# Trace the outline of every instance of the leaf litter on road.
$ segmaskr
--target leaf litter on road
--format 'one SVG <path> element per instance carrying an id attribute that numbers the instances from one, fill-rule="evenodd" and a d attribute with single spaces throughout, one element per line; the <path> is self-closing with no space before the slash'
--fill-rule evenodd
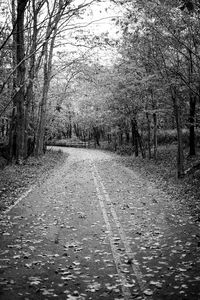
<path id="1" fill-rule="evenodd" d="M 121 282 L 117 281 L 113 259 L 107 257 L 111 255 L 109 249 L 108 232 L 88 234 L 91 228 L 95 229 L 98 223 L 93 221 L 88 228 L 88 232 L 81 231 L 85 223 L 91 216 L 85 212 L 80 200 L 73 201 L 73 208 L 70 204 L 63 222 L 58 204 L 52 203 L 50 198 L 46 198 L 46 212 L 36 211 L 36 216 L 32 215 L 31 223 L 28 217 L 24 217 L 21 213 L 10 220 L 6 220 L 1 224 L 5 229 L 3 237 L 9 241 L 8 246 L 2 253 L 10 258 L 6 261 L 12 266 L 23 258 L 24 266 L 33 273 L 34 267 L 50 270 L 52 267 L 65 264 L 65 268 L 57 269 L 57 287 L 64 289 L 65 285 L 71 283 L 67 295 L 68 299 L 87 299 L 87 293 L 83 296 L 80 291 L 75 289 L 75 284 L 81 279 L 88 293 L 105 293 L 105 298 L 110 296 L 109 291 L 117 293 L 121 292 Z M 125 187 L 118 189 L 117 195 L 113 193 L 115 180 L 110 180 L 111 188 L 106 187 L 113 200 L 114 205 L 132 248 L 136 255 L 134 263 L 141 268 L 148 285 L 143 292 L 148 297 L 155 296 L 168 282 L 171 290 L 186 296 L 191 285 L 191 280 L 198 282 L 199 276 L 192 277 L 194 266 L 194 262 L 198 262 L 198 251 L 196 235 L 187 235 L 188 219 L 179 219 L 175 223 L 176 215 L 171 213 L 170 218 L 173 222 L 169 226 L 167 216 L 158 210 L 161 200 L 157 194 L 153 195 L 154 202 L 153 215 L 148 195 L 144 196 L 144 192 L 141 188 L 141 184 L 136 179 L 134 183 L 125 183 L 123 178 L 117 182 Z M 57 294 L 55 284 L 52 288 L 49 282 L 45 283 L 44 278 L 37 276 L 29 276 L 30 286 L 38 287 L 45 297 L 50 297 Z M 121 256 L 122 261 L 124 264 L 123 271 L 126 276 L 132 276 L 130 269 L 132 262 L 127 263 L 128 259 L 118 234 L 113 237 L 114 243 Z M 109 277 L 111 281 L 102 285 L 101 279 L 93 279 L 89 272 L 92 264 L 103 273 L 108 272 L 107 281 Z M 51 245 L 51 238 L 57 234 L 57 230 L 63 230 L 63 235 L 59 236 L 59 244 Z M 14 240 L 9 240 L 12 236 L 12 228 L 20 224 L 18 238 Z M 112 175 L 112 166 L 106 169 L 104 179 Z M 135 283 L 130 279 L 127 284 L 130 289 L 134 288 Z M 133 188 L 139 200 L 135 200 L 133 193 L 125 193 Z M 111 299 L 123 299 L 113 294 Z M 99 249 L 93 249 L 94 241 Z M 75 190 L 71 192 L 71 197 L 76 194 Z M 41 247 L 46 241 L 48 246 Z M 121 176 L 119 171 L 115 176 Z M 139 299 L 139 293 L 134 296 Z M 75 257 L 78 253 L 82 257 Z M 26 227 L 29 221 L 31 226 Z M 20 237 L 21 232 L 25 235 Z M 46 252 L 45 247 L 50 249 Z M 12 259 L 16 260 L 13 265 Z M 41 260 L 37 261 L 38 256 Z M 44 286 L 41 290 L 40 285 Z M 80 234 L 84 232 L 85 236 Z"/>

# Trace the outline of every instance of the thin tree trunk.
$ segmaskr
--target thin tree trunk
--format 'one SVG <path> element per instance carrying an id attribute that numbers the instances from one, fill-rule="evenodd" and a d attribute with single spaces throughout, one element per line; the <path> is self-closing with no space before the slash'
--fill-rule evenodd
<path id="1" fill-rule="evenodd" d="M 155 96 L 154 98 L 154 93 L 152 89 L 151 89 L 152 105 L 153 111 L 154 109 L 153 118 L 153 126 L 154 124 L 153 131 L 153 145 L 154 149 L 153 154 L 155 160 L 157 160 L 157 115 L 155 111 L 157 108 L 157 102 Z"/>
<path id="2" fill-rule="evenodd" d="M 38 120 L 39 118 L 39 124 L 38 124 L 36 137 L 35 154 L 37 156 L 41 155 L 45 152 L 43 151 L 44 147 L 45 132 L 46 118 L 46 112 L 47 100 L 50 83 L 51 75 L 52 62 L 53 50 L 56 36 L 56 32 L 57 30 L 55 27 L 54 34 L 51 41 L 50 46 L 49 53 L 48 50 L 48 41 L 46 41 L 46 46 L 44 50 L 45 51 L 44 64 L 44 75 L 42 99 L 41 100 L 39 110 L 39 115 Z"/>
<path id="3" fill-rule="evenodd" d="M 154 142 L 154 159 L 157 160 L 157 117 L 156 113 L 153 113 L 154 130 L 153 132 L 154 132 L 153 138 Z"/>
<path id="4" fill-rule="evenodd" d="M 120 132 L 118 134 L 119 145 L 122 146 L 123 144 L 123 133 L 120 129 Z"/>
<path id="5" fill-rule="evenodd" d="M 117 134 L 115 129 L 114 136 L 114 150 L 117 151 Z"/>
<path id="6" fill-rule="evenodd" d="M 132 119 L 131 122 L 132 138 L 132 144 L 134 147 L 135 157 L 138 157 L 139 153 L 138 144 L 137 127 L 136 120 L 134 119 Z"/>
<path id="7" fill-rule="evenodd" d="M 191 89 L 190 87 L 189 93 L 190 99 L 189 103 L 190 105 L 189 124 L 189 129 L 190 133 L 189 138 L 189 155 L 191 156 L 196 155 L 195 138 L 195 116 L 196 102 L 196 98 Z M 189 65 L 189 84 L 192 85 L 194 73 L 192 52 L 193 51 L 189 50 L 189 58 L 190 56 Z"/>
<path id="8" fill-rule="evenodd" d="M 132 137 L 131 142 L 132 142 L 132 146 L 135 146 L 135 129 L 134 122 L 131 118 L 131 133 Z"/>
<path id="9" fill-rule="evenodd" d="M 125 133 L 126 135 L 126 143 L 129 144 L 130 138 L 129 130 L 127 129 Z"/>
<path id="10" fill-rule="evenodd" d="M 189 139 L 189 155 L 192 156 L 196 155 L 195 135 L 195 119 L 196 103 L 196 99 L 194 95 L 190 95 L 190 108 L 189 125 L 189 132 L 190 130 Z"/>
<path id="11" fill-rule="evenodd" d="M 38 120 L 37 132 L 36 136 L 35 155 L 37 156 L 43 154 L 44 142 L 45 136 L 46 114 L 46 110 L 48 93 L 50 84 L 51 77 L 52 63 L 53 51 L 59 22 L 66 7 L 70 2 L 59 0 L 58 5 L 54 5 L 52 12 L 50 13 L 49 22 L 47 28 L 45 41 L 43 45 L 42 54 L 39 59 L 39 63 L 44 52 L 43 82 L 43 90 L 42 97 L 39 109 Z M 37 64 L 36 69 L 39 68 Z M 56 13 L 57 7 L 58 9 Z"/>
<path id="12" fill-rule="evenodd" d="M 146 158 L 146 153 L 143 141 L 142 137 L 139 133 L 137 128 L 137 133 L 138 141 L 140 149 L 142 156 L 142 158 Z"/>
<path id="13" fill-rule="evenodd" d="M 182 178 L 184 175 L 184 159 L 183 150 L 182 133 L 181 122 L 180 111 L 179 102 L 175 94 L 172 98 L 174 106 L 174 112 L 176 121 L 177 135 L 178 142 L 177 155 L 177 174 L 178 178 Z"/>
<path id="14" fill-rule="evenodd" d="M 148 134 L 147 132 L 148 136 L 147 138 L 148 142 L 148 155 L 150 160 L 151 158 L 151 126 L 150 121 L 149 114 L 147 111 L 146 115 L 147 123 L 147 128 Z"/>
<path id="15" fill-rule="evenodd" d="M 48 73 L 45 65 L 44 69 L 45 69 L 44 73 L 44 77 L 43 92 L 41 101 L 39 109 L 39 122 L 37 130 L 36 141 L 35 155 L 38 156 L 43 154 L 44 139 L 45 131 L 46 117 L 46 113 L 47 99 L 50 81 L 49 76 L 48 78 Z"/>
<path id="16" fill-rule="evenodd" d="M 100 135 L 99 128 L 97 127 L 93 127 L 93 133 L 95 141 L 95 145 L 98 145 L 100 148 Z M 95 147 L 96 149 L 96 146 Z"/>
<path id="17" fill-rule="evenodd" d="M 9 137 L 9 152 L 10 150 L 9 157 L 11 163 L 14 155 L 15 156 L 16 156 L 16 152 L 14 148 L 16 147 L 14 141 L 16 134 L 16 105 L 15 101 L 14 96 L 16 89 L 16 76 L 17 78 L 16 71 L 15 71 L 13 75 L 13 80 L 12 85 L 13 83 L 12 90 L 13 106 L 12 111 L 12 115 L 10 128 Z M 16 7 L 15 0 L 12 0 L 12 19 L 13 33 L 12 52 L 12 59 L 13 69 L 15 69 L 17 64 L 16 54 L 17 50 L 17 43 L 16 39 L 17 33 L 17 28 L 15 24 L 16 20 Z"/>
<path id="18" fill-rule="evenodd" d="M 29 152 L 28 154 L 28 140 L 30 119 L 31 109 L 31 105 L 34 101 L 34 95 L 33 84 L 35 77 L 35 70 L 36 56 L 37 38 L 37 15 L 35 5 L 35 0 L 32 0 L 33 18 L 33 25 L 32 44 L 30 52 L 32 55 L 30 59 L 30 64 L 28 76 L 29 76 L 29 80 L 27 88 L 26 97 L 26 102 L 25 121 L 25 140 L 24 151 L 26 156 L 30 154 Z"/>
<path id="19" fill-rule="evenodd" d="M 69 138 L 72 138 L 72 118 L 70 114 L 69 119 Z"/>

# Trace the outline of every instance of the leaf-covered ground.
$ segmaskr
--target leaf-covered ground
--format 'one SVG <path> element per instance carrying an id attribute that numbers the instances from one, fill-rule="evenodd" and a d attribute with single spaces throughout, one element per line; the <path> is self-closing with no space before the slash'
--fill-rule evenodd
<path id="1" fill-rule="evenodd" d="M 14 203 L 24 192 L 37 182 L 45 179 L 45 178 L 53 168 L 58 167 L 65 160 L 66 156 L 61 152 L 47 151 L 45 155 L 37 159 L 33 157 L 28 158 L 24 165 L 9 165 L 4 168 L 0 170 L 0 211 L 4 210 Z"/>
<path id="2" fill-rule="evenodd" d="M 120 161 L 126 166 L 138 171 L 142 176 L 147 178 L 151 182 L 156 183 L 156 185 L 167 193 L 171 196 L 178 206 L 182 204 L 182 208 L 190 211 L 191 215 L 196 217 L 197 222 L 200 222 L 200 191 L 199 187 L 200 181 L 200 168 L 188 174 L 182 179 L 177 179 L 176 170 L 176 153 L 177 149 L 176 145 L 167 146 L 159 147 L 158 152 L 158 156 L 157 161 L 153 160 L 146 159 L 131 157 L 120 157 Z M 185 162 L 184 162 L 186 170 L 199 163 L 200 159 L 200 152 L 194 157 L 188 157 L 188 148 L 185 152 Z"/>
<path id="3" fill-rule="evenodd" d="M 92 299 L 119 300 L 147 300 L 200 300 L 200 238 L 199 234 L 200 224 L 187 208 L 186 202 L 175 197 L 159 185 L 160 181 L 155 181 L 152 174 L 147 175 L 139 162 L 134 166 L 134 157 L 122 158 L 113 154 L 92 150 L 63 148 L 69 155 L 65 161 L 35 186 L 35 188 L 9 211 L 1 214 L 0 225 L 0 276 L 1 300 L 61 299 L 82 300 Z"/>

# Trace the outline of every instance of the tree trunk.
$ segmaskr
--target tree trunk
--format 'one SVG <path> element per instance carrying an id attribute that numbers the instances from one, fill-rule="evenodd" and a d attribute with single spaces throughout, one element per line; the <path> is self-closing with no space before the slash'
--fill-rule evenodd
<path id="1" fill-rule="evenodd" d="M 14 37 L 15 40 L 14 45 L 16 42 L 16 62 L 17 66 L 16 71 L 16 91 L 14 94 L 13 99 L 14 111 L 13 118 L 15 119 L 13 123 L 15 128 L 11 129 L 15 132 L 10 136 L 13 140 L 11 143 L 13 148 L 11 152 L 16 154 L 16 162 L 21 163 L 25 157 L 24 148 L 25 121 L 25 111 L 24 107 L 25 99 L 25 71 L 26 73 L 24 58 L 25 54 L 24 37 L 24 14 L 26 6 L 28 0 L 18 0 L 17 3 L 16 36 L 15 34 Z"/>
<path id="2" fill-rule="evenodd" d="M 174 112 L 176 121 L 177 135 L 178 142 L 177 155 L 177 174 L 178 178 L 182 178 L 184 175 L 184 159 L 183 150 L 182 133 L 181 122 L 180 111 L 179 102 L 175 94 L 172 98 L 174 106 Z"/>
<path id="3" fill-rule="evenodd" d="M 10 150 L 9 157 L 11 163 L 14 156 L 16 156 L 16 151 L 14 151 L 15 144 L 14 141 L 16 134 L 16 103 L 13 101 L 15 101 L 14 96 L 16 89 L 16 84 L 17 86 L 16 79 L 17 75 L 16 74 L 16 70 L 13 74 L 12 91 L 13 106 L 12 111 L 12 115 L 10 127 L 9 138 L 9 152 Z M 15 0 L 12 0 L 12 19 L 13 33 L 12 52 L 12 61 L 13 69 L 15 69 L 17 65 L 17 57 L 16 59 L 17 45 L 16 37 L 17 35 L 17 27 L 15 26 L 16 18 L 16 7 Z"/>
<path id="4" fill-rule="evenodd" d="M 189 50 L 189 58 L 190 56 L 189 63 L 189 72 L 188 70 L 189 78 L 189 85 L 191 85 L 189 88 L 189 94 L 190 100 L 189 102 L 190 106 L 189 125 L 189 129 L 190 133 L 189 138 L 189 149 L 190 147 L 189 154 L 191 156 L 196 155 L 195 138 L 195 116 L 196 102 L 196 98 L 194 94 L 193 93 L 192 89 L 191 89 L 194 78 L 194 74 L 193 61 L 192 52 L 193 51 Z"/>
<path id="5" fill-rule="evenodd" d="M 117 134 L 115 130 L 113 138 L 114 136 L 113 140 L 114 138 L 114 150 L 117 151 Z"/>
<path id="6" fill-rule="evenodd" d="M 140 149 L 142 156 L 142 158 L 146 158 L 146 153 L 143 141 L 141 136 L 138 131 L 138 130 L 137 128 L 137 133 L 138 141 Z"/>
<path id="7" fill-rule="evenodd" d="M 58 29 L 58 25 L 66 7 L 70 4 L 68 1 L 59 0 L 57 4 L 58 5 L 54 5 L 49 17 L 49 21 L 47 27 L 45 40 L 43 44 L 42 54 L 44 54 L 43 81 L 43 90 L 42 97 L 39 110 L 38 118 L 38 122 L 36 138 L 35 153 L 36 156 L 43 154 L 43 150 L 45 141 L 45 136 L 46 114 L 46 110 L 48 93 L 50 84 L 51 76 L 52 65 L 53 51 L 56 37 Z M 36 69 L 39 68 L 37 64 Z M 42 56 L 39 59 L 39 63 L 40 61 Z"/>
<path id="8" fill-rule="evenodd" d="M 190 108 L 189 125 L 189 129 L 190 133 L 189 138 L 189 155 L 192 156 L 196 155 L 195 135 L 195 116 L 196 104 L 196 100 L 195 96 L 191 94 L 190 97 Z"/>
<path id="9" fill-rule="evenodd" d="M 132 137 L 131 142 L 132 142 L 132 146 L 135 146 L 135 129 L 134 122 L 131 118 L 131 133 Z"/>
<path id="10" fill-rule="evenodd" d="M 44 78 L 43 91 L 42 98 L 39 109 L 39 122 L 37 130 L 36 140 L 35 153 L 36 156 L 42 155 L 45 152 L 43 151 L 44 145 L 45 132 L 46 116 L 47 97 L 48 96 L 49 84 L 50 84 L 47 72 L 45 70 Z"/>
<path id="11" fill-rule="evenodd" d="M 44 53 L 44 57 L 43 80 L 43 89 L 42 98 L 40 104 L 38 116 L 38 124 L 36 137 L 35 154 L 37 156 L 42 155 L 44 152 L 45 135 L 46 115 L 47 100 L 50 83 L 51 75 L 52 64 L 53 50 L 56 36 L 57 28 L 56 26 L 54 29 L 54 33 L 51 41 L 49 49 L 48 48 L 48 40 L 45 41 Z"/>
<path id="12" fill-rule="evenodd" d="M 148 134 L 147 132 L 148 136 L 147 138 L 148 142 L 148 155 L 150 160 L 151 158 L 151 124 L 149 116 L 149 115 L 148 111 L 146 114 L 147 124 L 147 128 Z"/>
<path id="13" fill-rule="evenodd" d="M 126 137 L 126 143 L 129 144 L 130 138 L 129 130 L 128 129 L 125 131 Z"/>
<path id="14" fill-rule="evenodd" d="M 131 121 L 132 140 L 132 144 L 134 147 L 135 157 L 138 157 L 139 153 L 138 144 L 137 129 L 137 126 L 136 121 L 137 120 L 133 119 Z"/>
<path id="15" fill-rule="evenodd" d="M 72 118 L 70 114 L 69 119 L 69 138 L 72 138 Z"/>
<path id="16" fill-rule="evenodd" d="M 32 153 L 29 153 L 28 148 L 29 131 L 30 121 L 31 107 L 31 103 L 34 103 L 34 89 L 33 91 L 34 86 L 33 83 L 36 75 L 35 72 L 36 55 L 37 39 L 37 31 L 38 33 L 37 26 L 37 15 L 35 5 L 35 0 L 32 0 L 33 18 L 33 33 L 31 37 L 31 44 L 32 42 L 30 53 L 32 54 L 30 60 L 29 70 L 28 75 L 29 79 L 27 87 L 26 98 L 26 102 L 25 121 L 25 140 L 24 151 L 26 156 L 30 155 Z M 34 134 L 32 131 L 32 135 Z"/>
<path id="17" fill-rule="evenodd" d="M 119 144 L 121 147 L 123 144 L 123 132 L 121 130 L 118 132 L 118 136 Z"/>
<path id="18" fill-rule="evenodd" d="M 100 135 L 99 128 L 97 127 L 93 127 L 93 133 L 95 141 L 95 145 L 98 145 L 100 148 L 100 141 L 99 143 L 100 139 Z M 96 149 L 96 146 L 95 147 Z"/>
<path id="19" fill-rule="evenodd" d="M 153 113 L 154 130 L 153 141 L 154 139 L 154 159 L 157 160 L 157 117 L 156 113 Z"/>

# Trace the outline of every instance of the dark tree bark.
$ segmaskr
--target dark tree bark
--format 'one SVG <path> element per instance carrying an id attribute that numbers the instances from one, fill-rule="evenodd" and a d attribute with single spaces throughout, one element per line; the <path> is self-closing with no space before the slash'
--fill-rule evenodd
<path id="1" fill-rule="evenodd" d="M 172 94 L 172 98 L 174 106 L 174 112 L 176 121 L 177 135 L 178 144 L 177 153 L 177 174 L 178 178 L 182 178 L 184 175 L 184 161 L 183 148 L 182 135 L 181 120 L 180 111 L 179 102 L 176 96 L 176 94 L 175 92 L 173 96 Z"/>
<path id="2" fill-rule="evenodd" d="M 100 138 L 100 133 L 98 128 L 97 127 L 93 127 L 93 133 L 95 141 L 95 145 L 96 143 L 99 147 L 100 146 L 100 142 L 99 144 Z"/>
<path id="3" fill-rule="evenodd" d="M 41 155 L 44 153 L 43 148 L 44 150 L 45 138 L 45 132 L 46 116 L 46 112 L 47 100 L 51 77 L 52 61 L 54 44 L 56 36 L 57 27 L 55 27 L 54 32 L 52 39 L 50 43 L 50 47 L 48 50 L 48 38 L 45 42 L 44 53 L 44 57 L 43 78 L 43 85 L 42 98 L 40 103 L 38 119 L 39 120 L 38 124 L 36 137 L 35 154 L 37 156 Z M 51 28 L 48 29 L 51 31 Z"/>
<path id="4" fill-rule="evenodd" d="M 195 135 L 195 123 L 196 105 L 196 97 L 193 93 L 192 89 L 191 89 L 194 77 L 194 73 L 193 60 L 192 52 L 193 51 L 189 50 L 189 73 L 188 71 L 189 77 L 189 83 L 190 87 L 189 92 L 189 102 L 190 106 L 189 117 L 189 133 L 190 131 L 189 140 L 189 155 L 192 156 L 196 155 Z"/>
<path id="5" fill-rule="evenodd" d="M 24 147 L 25 151 L 25 155 L 29 155 L 30 153 L 29 141 L 30 141 L 29 133 L 30 119 L 31 110 L 31 106 L 34 102 L 34 97 L 35 97 L 33 88 L 34 84 L 34 80 L 36 76 L 36 57 L 37 37 L 38 30 L 37 27 L 37 16 L 38 12 L 36 10 L 35 4 L 35 0 L 32 0 L 33 21 L 33 33 L 31 37 L 31 41 L 32 45 L 31 46 L 30 53 L 32 54 L 30 58 L 29 70 L 28 75 L 29 79 L 27 87 L 25 108 L 26 106 L 25 115 L 25 143 Z M 34 148 L 34 145 L 31 146 L 31 152 Z M 32 132 L 32 134 L 34 134 L 35 135 L 36 134 Z M 33 114 L 33 109 L 32 112 Z"/>
<path id="6" fill-rule="evenodd" d="M 127 129 L 125 133 L 126 135 L 126 143 L 129 144 L 130 138 L 130 134 L 128 130 Z"/>
<path id="7" fill-rule="evenodd" d="M 154 148 L 154 157 L 155 161 L 157 158 L 157 114 L 155 113 L 153 113 L 153 117 L 154 129 L 153 131 L 154 135 L 153 133 Z"/>
<path id="8" fill-rule="evenodd" d="M 132 139 L 132 144 L 134 147 L 135 156 L 138 157 L 139 153 L 138 141 L 137 130 L 137 124 L 135 119 L 132 119 L 131 122 Z"/>
<path id="9" fill-rule="evenodd" d="M 24 57 L 25 56 L 24 35 L 24 14 L 28 0 L 17 0 L 16 29 L 13 36 L 14 43 L 12 44 L 16 45 L 16 66 L 17 64 L 16 72 L 16 76 L 15 85 L 16 85 L 13 98 L 13 112 L 12 129 L 12 133 L 10 136 L 11 139 L 10 144 L 12 148 L 11 153 L 12 155 L 15 154 L 17 163 L 21 163 L 25 156 L 24 149 L 25 137 L 24 132 L 25 134 L 25 111 L 24 107 L 25 99 L 25 71 L 26 73 Z"/>
<path id="10" fill-rule="evenodd" d="M 142 137 L 139 133 L 137 128 L 137 136 L 140 149 L 142 156 L 142 158 L 146 158 L 146 153 Z"/>
<path id="11" fill-rule="evenodd" d="M 149 114 L 150 113 L 146 112 L 147 125 L 147 129 L 148 133 L 147 132 L 148 136 L 147 138 L 148 142 L 147 142 L 148 144 L 148 156 L 150 160 L 151 158 L 151 124 L 149 116 Z"/>
<path id="12" fill-rule="evenodd" d="M 118 134 L 119 144 L 120 146 L 123 145 L 123 133 L 120 129 L 120 132 Z"/>
<path id="13" fill-rule="evenodd" d="M 14 96 L 16 88 L 16 70 L 13 74 L 12 90 L 13 96 L 12 94 L 13 105 L 11 122 L 10 126 L 9 139 L 9 160 L 12 161 L 13 157 L 16 156 L 16 151 L 14 151 L 14 146 L 16 149 L 16 145 L 14 145 L 14 141 L 16 134 L 16 104 L 14 101 Z M 16 41 L 17 32 L 16 21 L 16 5 L 15 0 L 12 0 L 12 19 L 13 33 L 12 52 L 12 65 L 13 68 L 14 70 L 17 64 L 16 53 L 17 46 Z"/>
<path id="14" fill-rule="evenodd" d="M 189 125 L 189 133 L 190 131 L 189 138 L 189 155 L 192 156 L 196 155 L 195 135 L 195 124 L 196 106 L 196 99 L 192 94 L 190 97 L 190 108 Z"/>

